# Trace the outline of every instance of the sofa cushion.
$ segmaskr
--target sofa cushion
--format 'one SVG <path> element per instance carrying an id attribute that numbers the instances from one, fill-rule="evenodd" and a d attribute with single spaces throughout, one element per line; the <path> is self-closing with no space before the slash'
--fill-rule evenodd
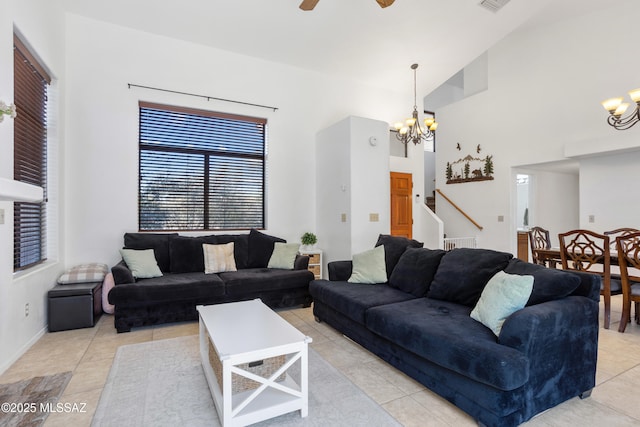
<path id="1" fill-rule="evenodd" d="M 258 292 L 266 292 L 285 289 L 304 288 L 308 287 L 309 282 L 313 279 L 313 273 L 307 270 L 289 270 L 258 268 L 246 269 L 235 272 L 229 272 L 219 273 L 220 278 L 224 281 L 227 296 L 243 296 Z"/>
<path id="2" fill-rule="evenodd" d="M 401 301 L 405 301 L 416 298 L 410 294 L 391 287 L 386 284 L 374 285 L 351 283 L 344 281 L 313 280 L 310 284 L 309 289 L 313 298 L 331 307 L 335 310 L 353 320 L 363 325 L 365 324 L 365 314 L 369 308 Z"/>
<path id="3" fill-rule="evenodd" d="M 534 279 L 532 275 L 517 275 L 505 273 L 504 271 L 499 271 L 491 278 L 485 287 L 478 302 L 470 314 L 471 318 L 480 322 L 492 330 L 498 338 L 504 322 L 507 317 L 524 307 L 532 292 Z"/>
<path id="4" fill-rule="evenodd" d="M 129 249 L 153 249 L 159 267 L 162 272 L 170 272 L 170 266 L 169 243 L 171 239 L 178 235 L 177 233 L 169 233 L 165 234 L 153 233 L 124 233 L 124 248 Z"/>
<path id="5" fill-rule="evenodd" d="M 204 236 L 206 243 L 215 244 L 223 244 L 233 242 L 234 244 L 234 255 L 237 269 L 243 269 L 248 267 L 249 247 L 249 234 L 230 234 L 226 235 L 220 235 Z"/>
<path id="6" fill-rule="evenodd" d="M 514 390 L 526 383 L 529 377 L 529 360 L 523 353 L 515 349 L 499 344 L 495 335 L 486 327 L 469 316 L 471 309 L 459 304 L 425 298 L 417 298 L 412 300 L 370 308 L 366 315 L 366 325 L 371 331 L 396 344 L 434 363 L 468 377 L 501 390 Z"/>
<path id="7" fill-rule="evenodd" d="M 146 306 L 153 302 L 190 301 L 196 304 L 200 301 L 205 301 L 211 297 L 224 295 L 224 284 L 218 275 L 199 272 L 197 273 L 182 273 L 178 274 L 168 273 L 161 277 L 141 280 L 133 284 L 116 285 L 110 292 L 108 299 L 111 304 L 133 306 L 137 305 Z"/>
<path id="8" fill-rule="evenodd" d="M 376 247 L 381 245 L 385 247 L 385 258 L 387 277 L 389 279 L 397 263 L 401 256 L 408 247 L 423 247 L 423 243 L 415 240 L 403 237 L 380 234 L 375 245 Z"/>
<path id="9" fill-rule="evenodd" d="M 169 246 L 170 252 L 170 268 L 172 273 L 204 272 L 204 257 L 202 244 L 207 243 L 211 243 L 200 237 L 177 236 L 170 240 Z"/>
<path id="10" fill-rule="evenodd" d="M 351 283 L 373 284 L 386 283 L 387 281 L 387 277 L 385 261 L 385 250 L 383 246 L 378 246 L 373 249 L 353 255 L 352 268 L 352 273 L 348 280 Z"/>
<path id="11" fill-rule="evenodd" d="M 210 274 L 231 271 L 237 271 L 234 254 L 234 242 L 223 244 L 204 244 L 202 245 L 204 257 L 205 274 Z"/>
<path id="12" fill-rule="evenodd" d="M 291 270 L 294 268 L 300 245 L 296 243 L 289 244 L 280 242 L 276 242 L 274 245 L 274 249 L 268 263 L 267 268 L 287 269 Z"/>
<path id="13" fill-rule="evenodd" d="M 543 266 L 522 261 L 514 258 L 508 264 L 504 271 L 509 274 L 528 275 L 532 275 L 534 278 L 533 290 L 526 304 L 528 306 L 566 297 L 574 292 L 579 286 L 581 281 L 579 276 L 569 272 L 565 271 L 547 268 Z"/>
<path id="14" fill-rule="evenodd" d="M 286 243 L 286 240 L 259 232 L 258 230 L 252 229 L 249 234 L 248 241 L 249 245 L 248 258 L 248 268 L 266 268 L 273 251 L 275 242 L 279 242 Z"/>
<path id="15" fill-rule="evenodd" d="M 419 297 L 425 296 L 430 286 L 441 259 L 444 255 L 445 251 L 436 249 L 416 248 L 408 247 L 400 258 L 391 275 L 389 281 L 389 285 Z"/>
<path id="16" fill-rule="evenodd" d="M 427 296 L 430 298 L 458 303 L 473 308 L 479 299 L 484 287 L 493 275 L 506 267 L 513 255 L 508 253 L 485 249 L 459 248 L 452 250 L 444 255 L 441 260 Z"/>
<path id="17" fill-rule="evenodd" d="M 148 278 L 158 277 L 163 275 L 157 263 L 153 249 L 142 249 L 138 250 L 134 249 L 121 249 L 120 252 L 123 259 L 135 279 Z"/>

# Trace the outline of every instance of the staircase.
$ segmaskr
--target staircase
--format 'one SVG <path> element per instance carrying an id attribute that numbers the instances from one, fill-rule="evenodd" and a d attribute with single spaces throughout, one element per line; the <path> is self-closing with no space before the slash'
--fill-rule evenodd
<path id="1" fill-rule="evenodd" d="M 428 208 L 435 213 L 436 209 L 436 203 L 435 190 L 432 195 L 433 196 L 430 196 L 426 197 L 426 204 Z"/>

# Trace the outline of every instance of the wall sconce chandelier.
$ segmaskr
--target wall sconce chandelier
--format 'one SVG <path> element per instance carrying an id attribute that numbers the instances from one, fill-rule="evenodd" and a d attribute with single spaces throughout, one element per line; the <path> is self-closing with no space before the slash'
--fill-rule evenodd
<path id="1" fill-rule="evenodd" d="M 6 115 L 12 118 L 15 118 L 17 114 L 16 112 L 16 108 L 14 104 L 8 105 L 3 101 L 0 100 L 0 121 L 1 123 L 4 119 L 5 114 Z"/>
<path id="2" fill-rule="evenodd" d="M 396 135 L 397 139 L 406 145 L 410 142 L 412 142 L 416 145 L 434 136 L 438 124 L 433 117 L 428 117 L 424 119 L 424 124 L 425 128 L 423 129 L 418 118 L 417 99 L 416 69 L 418 68 L 418 64 L 412 64 L 411 68 L 414 72 L 414 104 L 412 116 L 411 118 L 406 119 L 404 123 L 400 122 L 395 123 Z"/>
<path id="3" fill-rule="evenodd" d="M 638 88 L 629 92 L 629 97 L 637 104 L 634 110 L 631 114 L 624 118 L 622 116 L 627 110 L 630 104 L 628 103 L 622 103 L 623 99 L 622 97 L 608 99 L 602 102 L 603 106 L 610 114 L 607 120 L 608 124 L 619 130 L 627 130 L 640 121 L 640 88 Z"/>

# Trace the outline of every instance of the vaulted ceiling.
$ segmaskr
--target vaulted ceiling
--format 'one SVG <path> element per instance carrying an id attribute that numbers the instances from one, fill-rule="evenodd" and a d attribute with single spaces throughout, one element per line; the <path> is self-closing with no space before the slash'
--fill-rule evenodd
<path id="1" fill-rule="evenodd" d="M 353 80 L 380 87 L 409 89 L 412 84 L 411 63 L 419 63 L 418 84 L 423 94 L 430 92 L 502 38 L 523 25 L 542 25 L 556 19 L 588 12 L 611 5 L 611 0 L 512 0 L 496 13 L 479 6 L 480 0 L 396 0 L 392 6 L 383 9 L 373 0 L 320 0 L 314 11 L 306 12 L 299 9 L 300 0 L 171 0 L 57 0 L 69 12 L 127 27 L 213 47 Z"/>

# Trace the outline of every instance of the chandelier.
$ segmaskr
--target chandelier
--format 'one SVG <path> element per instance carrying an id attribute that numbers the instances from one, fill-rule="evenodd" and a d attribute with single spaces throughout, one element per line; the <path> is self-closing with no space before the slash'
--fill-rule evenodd
<path id="1" fill-rule="evenodd" d="M 640 121 L 640 88 L 638 88 L 629 92 L 629 97 L 637 104 L 634 110 L 631 114 L 624 118 L 621 117 L 627 110 L 630 104 L 628 103 L 622 103 L 623 99 L 622 97 L 608 99 L 601 103 L 603 106 L 610 114 L 607 120 L 608 124 L 619 130 L 627 130 Z"/>
<path id="2" fill-rule="evenodd" d="M 394 127 L 397 131 L 396 136 L 399 141 L 406 145 L 410 142 L 412 142 L 416 145 L 420 144 L 422 141 L 426 141 L 435 135 L 435 131 L 438 125 L 434 118 L 428 117 L 424 119 L 424 130 L 418 118 L 416 80 L 416 69 L 418 68 L 418 64 L 414 64 L 410 66 L 414 73 L 414 104 L 412 116 L 411 118 L 406 119 L 404 123 L 400 122 L 395 123 Z"/>

